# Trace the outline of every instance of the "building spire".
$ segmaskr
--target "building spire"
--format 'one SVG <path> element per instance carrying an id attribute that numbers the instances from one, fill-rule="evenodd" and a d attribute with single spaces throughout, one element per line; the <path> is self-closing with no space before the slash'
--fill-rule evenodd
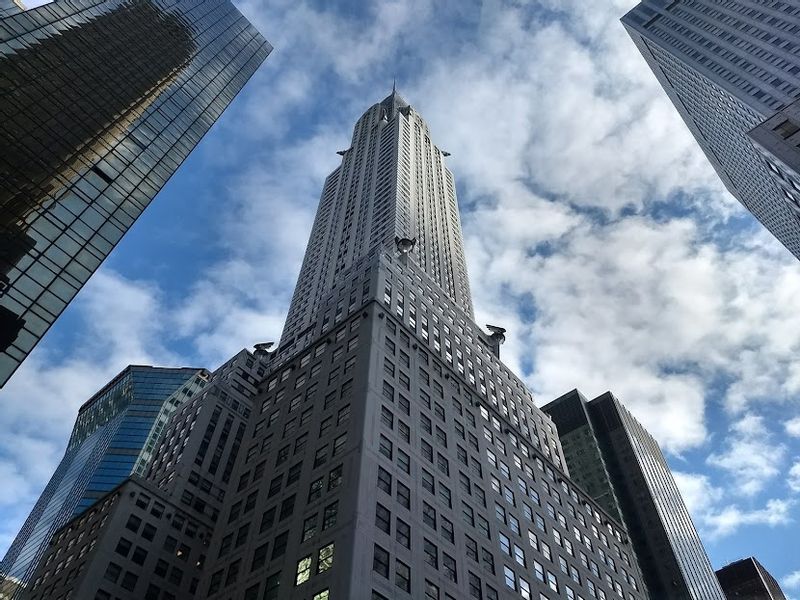
<path id="1" fill-rule="evenodd" d="M 394 95 L 396 92 L 396 78 L 393 78 L 392 94 Z"/>

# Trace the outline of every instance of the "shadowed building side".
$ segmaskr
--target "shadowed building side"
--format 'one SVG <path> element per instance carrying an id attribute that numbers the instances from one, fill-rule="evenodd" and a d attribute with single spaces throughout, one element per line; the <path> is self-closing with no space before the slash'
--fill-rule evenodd
<path id="1" fill-rule="evenodd" d="M 787 600 L 777 581 L 761 564 L 755 557 L 750 557 L 729 564 L 716 571 L 716 574 L 727 600 Z"/>

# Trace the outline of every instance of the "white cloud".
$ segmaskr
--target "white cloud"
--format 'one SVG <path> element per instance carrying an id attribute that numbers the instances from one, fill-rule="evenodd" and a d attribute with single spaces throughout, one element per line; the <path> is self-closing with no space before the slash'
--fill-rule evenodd
<path id="1" fill-rule="evenodd" d="M 788 472 L 787 480 L 787 484 L 793 492 L 800 492 L 800 459 L 791 466 Z"/>
<path id="2" fill-rule="evenodd" d="M 762 506 L 743 506 L 735 488 L 727 489 L 713 484 L 709 476 L 698 473 L 691 473 L 674 470 L 673 475 L 682 497 L 702 538 L 706 538 L 716 541 L 733 534 L 744 526 L 760 526 L 776 527 L 786 525 L 793 521 L 792 510 L 795 505 L 794 500 L 780 499 L 770 499 Z"/>
<path id="3" fill-rule="evenodd" d="M 727 446 L 723 451 L 710 454 L 708 458 L 708 464 L 724 470 L 733 477 L 733 484 L 744 496 L 752 496 L 762 491 L 768 482 L 777 476 L 781 471 L 782 462 L 786 454 L 786 446 L 774 443 L 762 417 L 750 413 L 737 420 L 731 428 Z"/>
<path id="4" fill-rule="evenodd" d="M 781 583 L 782 587 L 788 589 L 793 589 L 800 588 L 800 569 L 795 571 L 782 578 Z"/>
<path id="5" fill-rule="evenodd" d="M 712 484 L 708 476 L 696 473 L 689 473 L 673 470 L 672 474 L 679 489 L 682 497 L 688 509 L 695 519 L 699 518 L 713 508 L 722 498 L 724 493 L 722 489 Z"/>
<path id="6" fill-rule="evenodd" d="M 720 538 L 731 534 L 742 526 L 762 525 L 769 527 L 775 527 L 787 525 L 793 521 L 791 511 L 794 504 L 791 500 L 772 499 L 767 501 L 764 508 L 748 510 L 732 505 L 724 507 L 717 512 L 703 516 L 703 522 L 711 537 Z"/>
<path id="7" fill-rule="evenodd" d="M 789 420 L 784 423 L 785 430 L 787 434 L 793 437 L 800 437 L 800 417 L 796 417 Z"/>

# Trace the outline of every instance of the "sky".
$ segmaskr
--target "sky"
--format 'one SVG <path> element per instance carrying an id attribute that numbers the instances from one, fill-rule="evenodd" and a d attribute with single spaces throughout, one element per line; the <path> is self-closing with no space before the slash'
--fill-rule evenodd
<path id="1" fill-rule="evenodd" d="M 243 347 L 279 338 L 325 176 L 340 163 L 335 151 L 349 147 L 355 119 L 390 92 L 392 83 L 428 122 L 435 143 L 452 154 L 447 160 L 456 180 L 477 323 L 501 323 L 508 331 L 502 358 L 528 385 L 541 405 L 575 387 L 591 398 L 610 389 L 654 435 L 664 451 L 714 567 L 754 554 L 795 598 L 800 598 L 800 556 L 790 541 L 800 537 L 800 317 L 800 265 L 723 187 L 619 22 L 634 0 L 517 0 L 359 0 L 347 1 L 240 0 L 237 4 L 275 47 L 271 56 L 0 393 L 0 482 L 0 554 L 4 554 L 63 454 L 79 406 L 127 364 L 215 367 Z"/>

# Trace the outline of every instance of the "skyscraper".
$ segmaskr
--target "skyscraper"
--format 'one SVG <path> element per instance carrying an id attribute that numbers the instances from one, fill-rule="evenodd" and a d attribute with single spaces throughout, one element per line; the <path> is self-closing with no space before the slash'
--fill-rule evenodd
<path id="1" fill-rule="evenodd" d="M 77 0 L 47 4 L 21 13 L 9 7 L 0 23 L 0 78 L 3 90 L 0 105 L 0 387 L 4 384 L 66 306 L 217 119 L 272 49 L 228 0 Z"/>
<path id="2" fill-rule="evenodd" d="M 233 465 L 239 452 L 246 423 L 251 414 L 250 399 L 264 370 L 263 358 L 242 350 L 215 371 L 209 383 L 173 410 L 160 433 L 153 460 L 144 471 L 146 479 L 136 474 L 126 479 L 54 533 L 52 542 L 21 596 L 21 600 L 48 600 L 55 598 L 110 600 L 188 600 L 199 597 L 198 586 L 203 569 L 207 567 L 207 552 L 212 530 L 219 522 L 219 509 L 231 481 Z M 265 476 L 265 466 L 262 462 L 260 473 L 253 474 L 256 481 Z"/>
<path id="3" fill-rule="evenodd" d="M 499 360 L 500 328 L 487 336 L 473 320 L 453 178 L 422 117 L 394 92 L 368 109 L 355 125 L 351 148 L 342 151 L 342 164 L 327 178 L 281 343 L 253 400 L 253 412 L 234 471 L 235 489 L 229 488 L 208 554 L 210 560 L 198 592 L 204 598 L 337 600 L 456 599 L 647 598 L 625 529 L 569 479 L 556 431 L 550 419 L 536 407 L 524 384 Z"/>
<path id="4" fill-rule="evenodd" d="M 46 549 L 54 532 L 74 516 L 79 514 L 137 470 L 146 470 L 153 448 L 172 412 L 204 387 L 209 374 L 203 369 L 184 368 L 174 369 L 137 366 L 129 366 L 99 391 L 80 408 L 65 454 L 0 565 L 0 592 L 12 582 L 26 584 Z"/>
<path id="5" fill-rule="evenodd" d="M 558 430 L 569 471 L 575 482 L 587 489 L 594 499 L 625 525 L 629 534 L 651 598 L 678 600 L 725 600 L 719 584 L 672 475 L 656 441 L 609 391 L 589 402 L 576 389 L 543 406 L 543 410 L 553 418 Z"/>
<path id="6" fill-rule="evenodd" d="M 750 557 L 729 564 L 718 570 L 716 574 L 724 592 L 727 600 L 787 600 L 777 581 L 761 564 L 755 557 Z"/>
<path id="7" fill-rule="evenodd" d="M 796 170 L 800 162 L 800 150 L 795 143 L 788 146 L 784 160 L 768 154 L 761 145 L 767 135 L 759 131 L 770 117 L 791 107 L 800 93 L 800 45 L 796 42 L 800 27 L 800 1 L 765 0 L 757 2 L 725 0 L 645 0 L 623 17 L 622 21 L 640 51 L 727 188 L 770 232 L 800 259 L 800 175 Z M 791 135 L 792 117 L 784 117 L 768 124 L 770 134 L 778 133 L 785 140 Z"/>

